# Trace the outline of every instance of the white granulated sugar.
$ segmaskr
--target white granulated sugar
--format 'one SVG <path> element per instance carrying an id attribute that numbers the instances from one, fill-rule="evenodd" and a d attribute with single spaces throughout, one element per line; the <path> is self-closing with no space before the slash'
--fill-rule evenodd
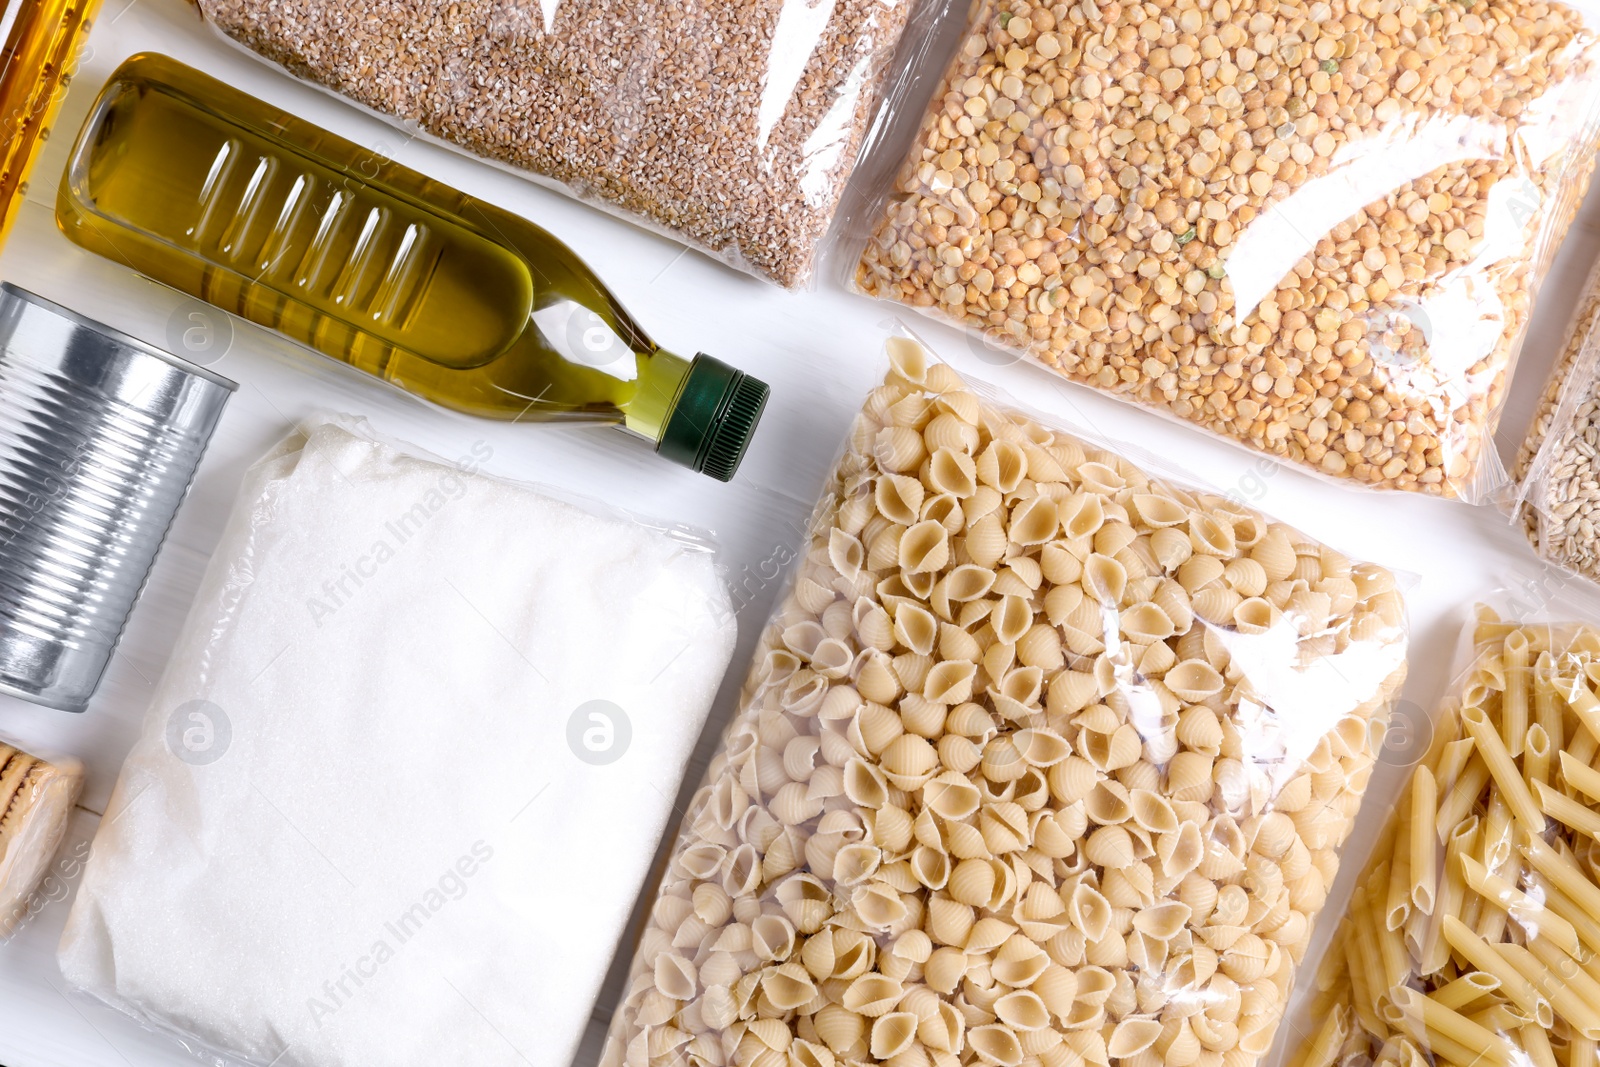
<path id="1" fill-rule="evenodd" d="M 681 774 L 733 650 L 735 625 L 708 552 L 641 523 L 595 516 L 522 487 L 408 456 L 333 422 L 286 443 L 252 470 L 101 827 L 59 954 L 68 981 L 152 1023 L 190 1034 L 218 1050 L 276 1067 L 472 1064 L 564 1067 L 570 1060 L 668 817 Z M 631 742 L 615 763 L 590 765 L 569 744 L 569 719 L 594 700 L 613 703 L 631 722 Z M 604 747 L 605 722 L 587 719 L 590 745 Z M 487 450 L 480 444 L 464 461 L 474 470 Z"/>

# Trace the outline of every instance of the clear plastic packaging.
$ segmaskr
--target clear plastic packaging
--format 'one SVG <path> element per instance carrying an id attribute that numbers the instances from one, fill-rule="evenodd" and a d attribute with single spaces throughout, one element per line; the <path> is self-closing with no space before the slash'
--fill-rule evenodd
<path id="1" fill-rule="evenodd" d="M 766 628 L 723 747 L 688 810 L 639 945 L 602 1061 L 607 1066 L 865 1063 L 934 1065 L 1253 1064 L 1266 1053 L 1371 769 L 1392 698 L 1405 674 L 1406 622 L 1395 579 L 1225 498 L 1151 478 L 1127 460 L 978 394 L 908 338 L 891 340 L 888 378 L 869 395 L 819 504 L 790 589 Z"/>
<path id="2" fill-rule="evenodd" d="M 1586 3 L 1498 0 L 1418 4 L 1386 0 L 1087 6 L 979 0 L 962 46 L 853 274 L 857 288 L 951 319 L 1062 374 L 1327 475 L 1374 486 L 1480 500 L 1503 478 L 1490 441 L 1537 288 L 1588 184 L 1595 153 L 1598 87 L 1595 14 Z"/>
<path id="3" fill-rule="evenodd" d="M 1435 1064 L 1594 1067 L 1600 1031 L 1600 984 L 1594 959 L 1600 942 L 1600 859 L 1594 835 L 1600 831 L 1600 772 L 1593 768 L 1600 737 L 1600 629 L 1590 624 L 1505 621 L 1482 606 L 1465 634 L 1466 654 L 1437 718 L 1432 739 L 1354 889 L 1350 910 L 1320 967 L 1310 1024 L 1290 1051 L 1293 1067 L 1363 1064 L 1391 1067 Z"/>
<path id="4" fill-rule="evenodd" d="M 287 439 L 250 470 L 101 823 L 57 956 L 64 980 L 218 1063 L 307 1067 L 416 1063 L 567 1067 L 576 1051 L 609 962 L 671 813 L 672 798 L 732 654 L 737 625 L 707 537 L 483 474 L 494 449 L 480 439 L 447 463 L 379 440 L 360 422 L 319 421 Z"/>
<path id="5" fill-rule="evenodd" d="M 230 38 L 303 78 L 462 149 L 546 179 L 565 191 L 789 288 L 805 284 L 895 66 L 916 63 L 941 0 L 924 3 L 905 53 L 895 58 L 915 0 L 719 0 L 691 5 L 664 0 L 539 1 L 471 0 L 442 6 L 423 0 L 196 0 L 206 18 Z"/>
<path id="6" fill-rule="evenodd" d="M 1600 446 L 1600 337 L 1595 328 L 1600 318 L 1600 271 L 1599 267 L 1590 274 L 1567 334 L 1565 346 L 1549 377 L 1535 417 L 1517 457 L 1514 506 L 1535 552 L 1545 561 L 1590 580 L 1600 582 L 1600 467 L 1595 456 Z"/>
<path id="7" fill-rule="evenodd" d="M 17 744 L 0 735 L 0 943 L 6 940 L 49 901 L 40 893 L 41 884 L 61 845 L 83 783 L 83 767 L 77 759 L 53 755 L 47 758 L 30 754 Z"/>

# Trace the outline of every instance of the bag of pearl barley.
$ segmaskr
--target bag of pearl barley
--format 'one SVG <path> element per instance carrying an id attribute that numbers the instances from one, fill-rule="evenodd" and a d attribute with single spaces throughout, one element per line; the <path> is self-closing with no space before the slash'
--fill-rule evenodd
<path id="1" fill-rule="evenodd" d="M 896 337 L 885 382 L 869 395 L 817 508 L 791 587 L 766 628 L 724 744 L 688 810 L 642 934 L 602 1061 L 609 1067 L 826 1067 L 875 1060 L 911 1067 L 1110 1067 L 1250 1067 L 1266 1053 L 1361 799 L 1405 664 L 1407 625 L 1393 577 L 1224 498 L 1152 478 L 1129 461 L 980 395 L 908 338 Z"/>
<path id="2" fill-rule="evenodd" d="M 1517 488 L 1515 505 L 1530 543 L 1542 560 L 1592 581 L 1600 583 L 1600 458 L 1600 334 L 1595 328 L 1600 318 L 1600 270 L 1592 271 L 1566 336 L 1565 347 L 1549 377 L 1537 413 L 1520 450 L 1516 468 Z"/>
<path id="3" fill-rule="evenodd" d="M 1597 145 L 1597 18 L 1591 0 L 1164 0 L 1029 4 L 1028 0 L 979 0 L 968 33 L 853 271 L 854 286 L 981 331 L 986 344 L 1029 356 L 1065 377 L 1156 409 L 1278 458 L 1348 482 L 1482 501 L 1504 479 L 1491 439 L 1538 286 L 1588 184 Z"/>

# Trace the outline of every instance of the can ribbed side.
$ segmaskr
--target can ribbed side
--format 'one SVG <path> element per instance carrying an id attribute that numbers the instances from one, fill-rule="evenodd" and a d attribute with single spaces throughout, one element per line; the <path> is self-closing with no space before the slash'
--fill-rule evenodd
<path id="1" fill-rule="evenodd" d="M 52 706 L 81 711 L 101 676 L 191 480 L 231 384 L 6 285 L 0 293 L 0 688 Z"/>
<path id="2" fill-rule="evenodd" d="M 62 375 L 43 372 L 0 357 L 0 506 L 0 624 L 76 649 L 115 644 L 127 609 L 142 586 L 169 521 L 187 487 L 202 446 L 119 406 L 112 406 Z"/>

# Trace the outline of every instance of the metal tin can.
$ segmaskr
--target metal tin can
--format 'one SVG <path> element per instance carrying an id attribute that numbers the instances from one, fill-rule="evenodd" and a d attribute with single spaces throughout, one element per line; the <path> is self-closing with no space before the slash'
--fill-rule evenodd
<path id="1" fill-rule="evenodd" d="M 60 710 L 83 711 L 98 684 L 235 383 L 10 284 L 0 285 L 0 691 Z"/>

